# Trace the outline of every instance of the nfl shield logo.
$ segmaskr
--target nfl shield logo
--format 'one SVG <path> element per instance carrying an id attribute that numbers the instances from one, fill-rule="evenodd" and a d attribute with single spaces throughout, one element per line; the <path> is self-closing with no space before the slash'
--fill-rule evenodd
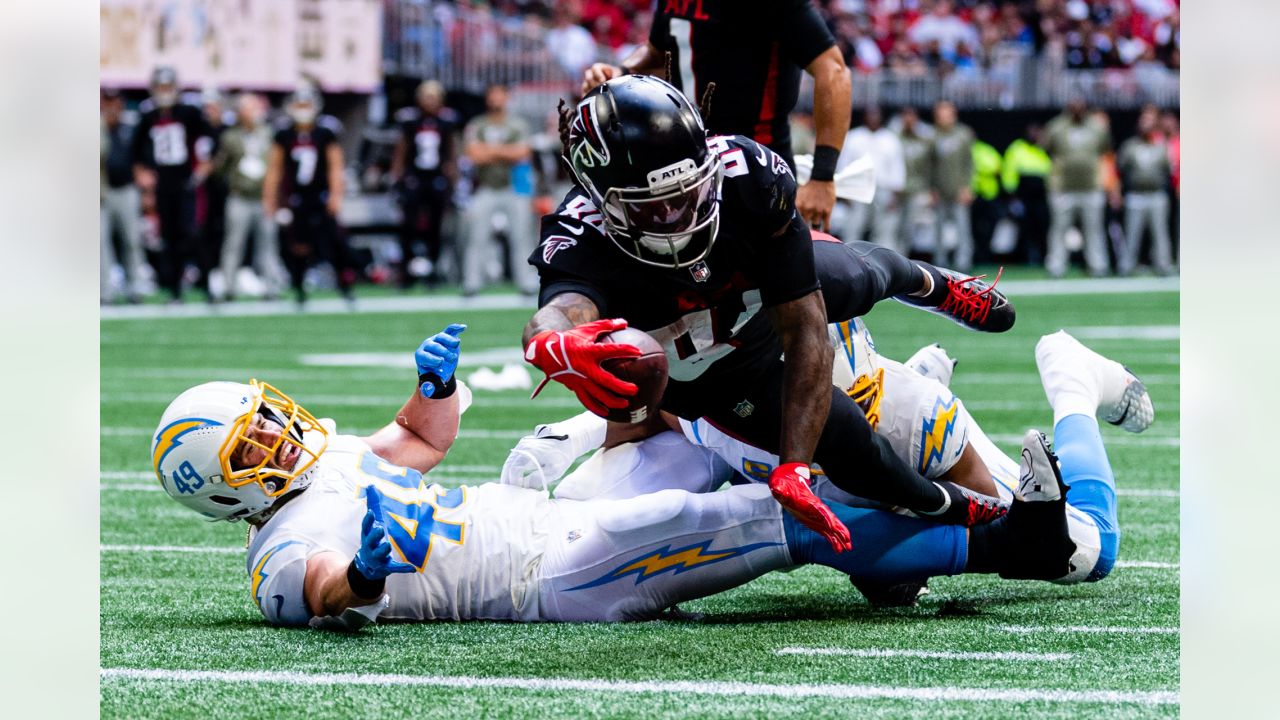
<path id="1" fill-rule="evenodd" d="M 747 400 L 744 400 L 738 404 L 734 411 L 738 415 L 743 418 L 750 416 L 754 410 L 754 405 Z"/>
<path id="2" fill-rule="evenodd" d="M 708 279 L 711 271 L 704 261 L 700 261 L 691 267 L 691 274 L 696 282 L 706 282 Z"/>

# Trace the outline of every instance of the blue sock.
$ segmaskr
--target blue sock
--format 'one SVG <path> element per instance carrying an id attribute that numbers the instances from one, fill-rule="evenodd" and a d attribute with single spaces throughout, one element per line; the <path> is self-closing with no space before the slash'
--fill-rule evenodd
<path id="1" fill-rule="evenodd" d="M 967 533 L 963 526 L 943 525 L 886 511 L 851 507 L 836 503 L 827 503 L 831 509 L 849 529 L 852 538 L 853 550 L 836 554 L 825 538 L 810 530 L 787 513 L 783 512 L 784 526 L 788 548 L 797 564 L 819 564 L 839 570 L 857 579 L 887 582 L 922 580 L 932 576 L 958 574 L 963 572 L 967 562 Z"/>
<path id="2" fill-rule="evenodd" d="M 1098 562 L 1086 581 L 1097 581 L 1107 576 L 1117 559 L 1120 530 L 1118 521 L 1114 476 L 1100 434 L 1096 417 L 1075 413 L 1061 419 L 1054 428 L 1054 449 L 1059 458 L 1064 480 L 1069 487 L 1066 498 L 1069 504 L 1093 518 L 1100 532 L 1101 548 Z"/>

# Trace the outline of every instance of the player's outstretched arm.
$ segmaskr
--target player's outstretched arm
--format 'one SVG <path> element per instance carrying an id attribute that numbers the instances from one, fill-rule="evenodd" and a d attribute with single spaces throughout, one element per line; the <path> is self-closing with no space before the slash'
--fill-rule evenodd
<path id="1" fill-rule="evenodd" d="M 817 57 L 805 69 L 814 79 L 814 101 L 815 139 L 814 167 L 810 180 L 798 189 L 795 207 L 811 227 L 826 230 L 836 199 L 834 177 L 835 166 L 851 123 L 852 95 L 850 73 L 838 48 L 833 45 Z"/>
<path id="2" fill-rule="evenodd" d="M 391 463 L 426 472 L 440 463 L 457 436 L 461 405 L 455 376 L 460 354 L 460 336 L 467 325 L 452 324 L 423 342 L 414 353 L 419 379 L 413 393 L 397 414 L 395 421 L 365 439 L 375 453 Z"/>
<path id="3" fill-rule="evenodd" d="M 366 487 L 368 509 L 362 522 L 359 548 L 354 557 L 345 557 L 340 553 L 331 551 L 316 554 L 308 560 L 304 584 L 304 594 L 309 611 L 316 617 L 344 618 L 349 629 L 359 629 L 350 626 L 352 621 L 362 624 L 359 619 L 344 614 L 348 609 L 365 607 L 378 602 L 385 590 L 385 579 L 392 574 L 414 572 L 417 568 L 396 559 L 392 546 L 387 538 L 377 493 Z M 364 620 L 373 620 L 367 614 Z"/>

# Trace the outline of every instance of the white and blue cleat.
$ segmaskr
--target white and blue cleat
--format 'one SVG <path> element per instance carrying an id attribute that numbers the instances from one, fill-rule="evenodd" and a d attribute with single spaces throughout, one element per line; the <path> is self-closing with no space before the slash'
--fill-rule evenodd
<path id="1" fill-rule="evenodd" d="M 1095 352 L 1062 330 L 1042 337 L 1037 344 L 1035 354 L 1045 392 L 1056 413 L 1063 406 L 1075 407 L 1084 401 L 1092 405 L 1093 412 L 1099 419 L 1133 433 L 1144 432 L 1154 421 L 1155 412 L 1149 393 L 1140 379 L 1126 367 Z"/>

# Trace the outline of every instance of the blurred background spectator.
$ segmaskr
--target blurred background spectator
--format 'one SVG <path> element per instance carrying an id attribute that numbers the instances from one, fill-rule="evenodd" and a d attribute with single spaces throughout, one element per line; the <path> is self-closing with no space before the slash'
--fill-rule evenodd
<path id="1" fill-rule="evenodd" d="M 933 156 L 931 190 L 937 215 L 936 222 L 935 256 L 941 264 L 965 273 L 971 269 L 973 258 L 973 242 L 970 209 L 973 199 L 972 181 L 974 176 L 973 147 L 975 137 L 971 128 L 958 122 L 956 108 L 949 100 L 938 101 L 934 108 L 934 136 L 930 150 Z M 944 229 L 951 231 L 950 240 L 945 239 Z"/>
<path id="2" fill-rule="evenodd" d="M 1121 145 L 1117 157 L 1117 164 L 1124 188 L 1125 228 L 1126 232 L 1123 252 L 1117 263 L 1117 272 L 1124 277 L 1131 274 L 1137 265 L 1141 243 L 1147 230 L 1152 233 L 1151 256 L 1155 272 L 1161 276 L 1173 273 L 1169 221 L 1169 189 L 1172 175 L 1169 154 L 1159 134 L 1157 108 L 1147 107 L 1139 118 L 1138 135 L 1127 140 Z"/>
<path id="3" fill-rule="evenodd" d="M 1068 259 L 1067 232 L 1078 220 L 1083 234 L 1085 258 L 1090 274 L 1098 277 L 1108 272 L 1109 262 L 1104 237 L 1104 209 L 1106 199 L 1102 184 L 1102 158 L 1110 149 L 1109 131 L 1087 115 L 1086 103 L 1081 99 L 1072 99 L 1065 112 L 1052 120 L 1046 128 L 1046 149 L 1052 161 L 1050 184 L 1051 223 L 1045 267 L 1051 276 L 1059 277 L 1065 274 Z"/>
<path id="4" fill-rule="evenodd" d="M 618 62 L 647 42 L 654 11 L 651 0 L 314 0 L 275 33 L 184 2 L 162 8 L 144 0 L 118 0 L 103 8 L 102 302 L 145 300 L 156 278 L 170 299 L 213 283 L 212 298 L 278 293 L 280 247 L 271 245 L 275 219 L 263 215 L 251 175 L 256 140 L 247 142 L 242 160 L 217 162 L 225 147 L 284 122 L 282 100 L 308 77 L 344 129 L 335 135 L 343 157 L 332 228 L 346 254 L 342 273 L 308 260 L 299 280 L 306 289 L 335 290 L 343 281 L 455 287 L 463 283 L 463 255 L 490 191 L 504 172 L 509 211 L 535 216 L 556 206 L 569 182 L 560 163 L 554 109 L 558 100 L 575 101 L 585 65 Z M 971 234 L 973 260 L 1047 264 L 1054 274 L 1066 272 L 1077 248 L 1090 272 L 1105 273 L 1112 254 L 1121 271 L 1176 269 L 1178 239 L 1180 18 L 1177 0 L 811 0 L 853 75 L 853 117 L 841 167 L 867 151 L 876 155 L 879 190 L 871 206 L 840 204 L 836 229 L 927 257 Z M 443 141 L 439 173 L 419 168 L 419 147 L 407 143 L 404 121 L 427 115 L 416 92 L 426 79 L 457 129 L 486 112 L 485 89 L 494 83 L 508 89 L 507 118 L 539 131 L 526 136 L 530 162 L 476 164 L 459 155 L 450 170 Z M 477 289 L 495 272 L 519 288 L 524 267 L 521 231 L 498 220 L 484 226 L 481 246 L 507 248 L 502 263 L 487 250 Z M 1108 161 L 1111 146 L 1076 148 L 1081 131 L 1039 131 L 1074 98 L 1084 100 L 1084 115 L 1107 120 L 1120 152 Z M 954 142 L 917 114 L 947 100 L 972 136 L 968 181 L 959 154 L 947 153 L 940 170 L 930 150 Z M 798 153 L 814 149 L 813 79 L 805 73 L 790 127 Z M 1166 223 L 1141 176 L 1157 145 L 1168 159 Z M 260 92 L 264 119 L 251 131 L 241 117 L 230 129 L 226 96 Z M 1140 108 L 1156 107 L 1155 131 L 1126 146 L 1139 127 Z M 157 66 L 171 66 L 156 88 L 166 107 L 145 101 Z M 207 28 L 191 37 L 162 33 L 165 26 Z M 272 6 L 269 0 L 242 0 L 250 17 Z M 1134 233 L 1153 238 L 1129 263 Z M 1157 225 L 1168 232 L 1169 266 L 1163 264 Z M 1048 190 L 1060 208 L 1050 234 Z M 948 178 L 936 205 L 930 202 L 942 171 Z M 965 195 L 972 196 L 968 221 L 957 219 Z M 408 191 L 416 173 L 427 181 Z"/>

